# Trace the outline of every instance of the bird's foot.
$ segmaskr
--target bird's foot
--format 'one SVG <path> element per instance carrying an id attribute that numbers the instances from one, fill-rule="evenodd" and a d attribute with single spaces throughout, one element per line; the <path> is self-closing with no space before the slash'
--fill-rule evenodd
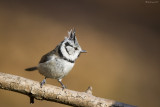
<path id="1" fill-rule="evenodd" d="M 40 86 L 42 89 L 42 87 L 46 82 L 46 78 L 41 82 L 40 81 Z"/>
<path id="2" fill-rule="evenodd" d="M 63 79 L 58 79 L 58 81 L 61 85 L 62 86 L 62 90 L 63 90 L 67 87 L 60 81 Z"/>
<path id="3" fill-rule="evenodd" d="M 62 85 L 62 90 L 66 89 L 67 87 L 64 85 Z"/>

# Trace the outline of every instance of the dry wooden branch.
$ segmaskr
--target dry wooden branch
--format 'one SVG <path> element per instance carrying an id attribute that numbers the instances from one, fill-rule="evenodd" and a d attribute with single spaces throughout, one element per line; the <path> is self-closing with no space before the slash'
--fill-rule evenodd
<path id="1" fill-rule="evenodd" d="M 136 107 L 134 106 L 122 103 L 107 99 L 105 99 L 93 96 L 92 93 L 92 87 L 89 87 L 86 92 L 80 92 L 74 91 L 67 89 L 62 90 L 62 88 L 46 84 L 41 89 L 39 82 L 28 79 L 22 77 L 9 74 L 3 73 L 0 72 L 0 88 L 3 89 L 17 92 L 28 96 L 33 100 L 34 98 L 38 100 L 44 100 L 56 102 L 64 104 L 73 106 L 90 107 Z"/>

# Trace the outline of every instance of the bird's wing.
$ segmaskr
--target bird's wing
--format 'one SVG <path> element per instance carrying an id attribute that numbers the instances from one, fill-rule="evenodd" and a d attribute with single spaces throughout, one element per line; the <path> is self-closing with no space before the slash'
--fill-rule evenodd
<path id="1" fill-rule="evenodd" d="M 50 60 L 55 53 L 55 50 L 53 50 L 48 53 L 42 56 L 41 61 L 40 59 L 39 63 L 44 63 Z"/>

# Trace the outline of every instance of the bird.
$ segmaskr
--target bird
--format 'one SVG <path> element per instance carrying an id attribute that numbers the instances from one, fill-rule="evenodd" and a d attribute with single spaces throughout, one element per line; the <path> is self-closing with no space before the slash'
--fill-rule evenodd
<path id="1" fill-rule="evenodd" d="M 31 67 L 24 69 L 27 71 L 33 71 L 38 70 L 40 74 L 41 74 L 45 77 L 40 84 L 41 89 L 42 87 L 46 82 L 46 79 L 49 78 L 53 79 L 57 79 L 60 84 L 61 84 L 63 90 L 64 89 L 67 87 L 62 83 L 62 79 L 71 71 L 75 64 L 75 62 L 80 55 L 81 53 L 85 53 L 87 52 L 86 50 L 82 50 L 81 46 L 79 44 L 75 34 L 75 29 L 71 29 L 68 33 L 68 37 L 64 37 L 66 38 L 56 46 L 56 48 L 47 53 L 48 54 L 43 55 L 39 62 L 39 64 L 37 66 Z"/>

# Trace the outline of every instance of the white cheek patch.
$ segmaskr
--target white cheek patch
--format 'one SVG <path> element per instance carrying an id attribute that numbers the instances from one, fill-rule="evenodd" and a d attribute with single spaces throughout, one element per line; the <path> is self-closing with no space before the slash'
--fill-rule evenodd
<path id="1" fill-rule="evenodd" d="M 66 46 L 65 48 L 65 44 L 66 43 L 62 44 L 60 49 L 64 57 L 70 60 L 75 61 L 77 59 L 81 49 L 79 49 L 80 47 L 77 49 L 79 50 L 75 50 L 75 48 L 70 46 Z"/>
<path id="2" fill-rule="evenodd" d="M 66 50 L 70 56 L 71 55 L 74 54 L 75 51 L 73 47 L 68 46 L 67 45 Z"/>

